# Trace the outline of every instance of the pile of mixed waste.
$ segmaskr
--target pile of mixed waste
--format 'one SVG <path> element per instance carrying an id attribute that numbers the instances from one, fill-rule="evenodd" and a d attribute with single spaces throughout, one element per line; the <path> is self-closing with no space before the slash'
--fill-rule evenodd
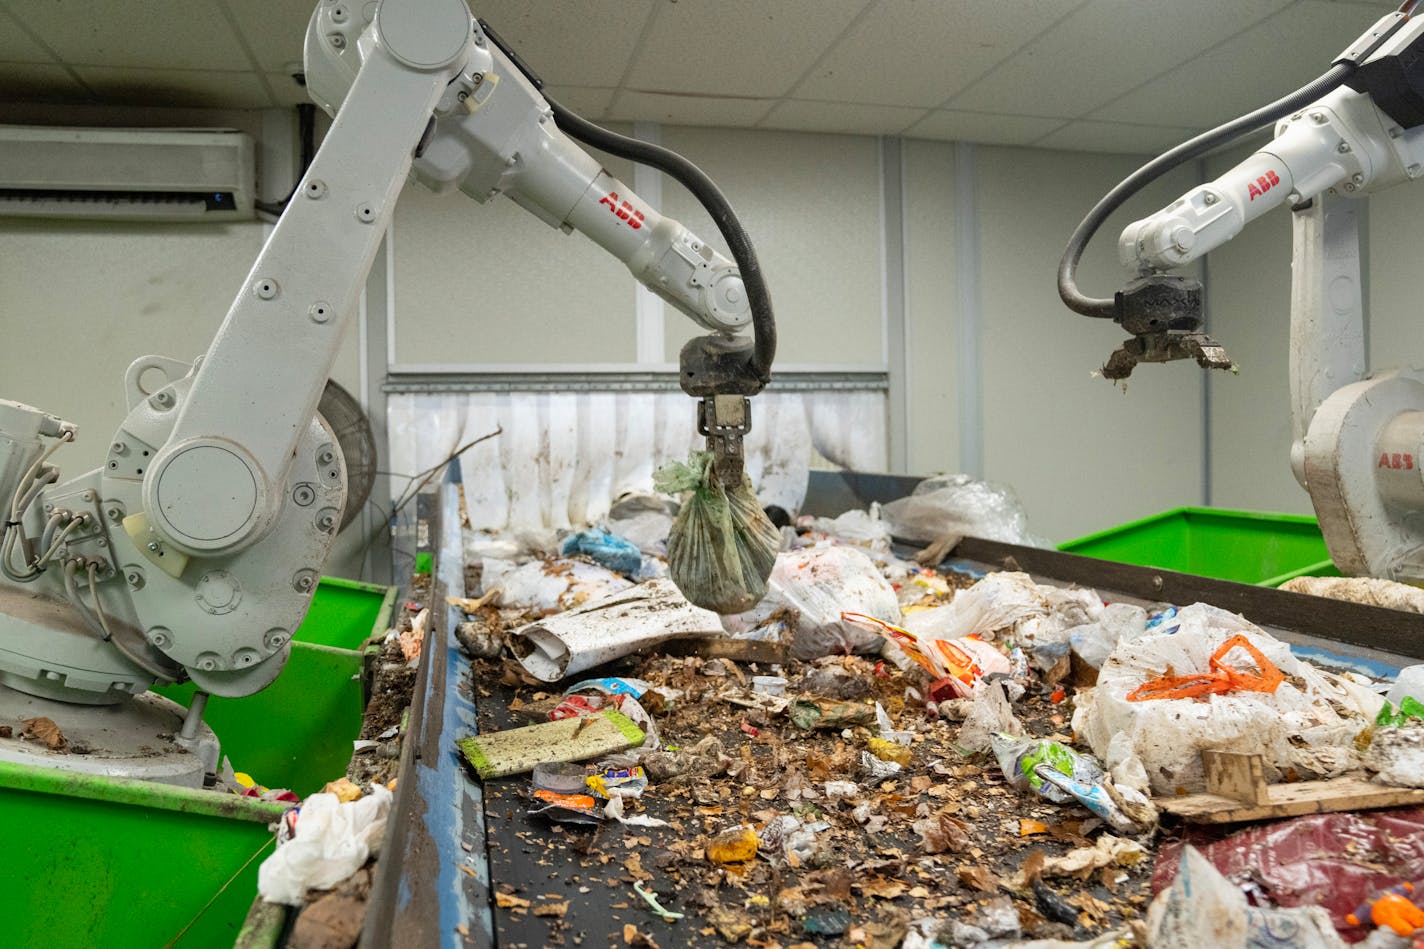
<path id="1" fill-rule="evenodd" d="M 1274 785 L 1352 777 L 1405 788 L 1424 787 L 1424 704 L 1360 673 L 1321 669 L 1245 618 L 1202 604 L 1107 603 L 1096 591 L 1043 584 L 1014 569 L 987 573 L 942 557 L 959 532 L 1032 543 L 1011 503 L 990 485 L 943 478 L 901 504 L 785 526 L 762 600 L 746 612 L 723 616 L 691 604 L 671 578 L 665 557 L 676 506 L 659 496 L 625 498 L 599 528 L 553 537 L 532 532 L 467 536 L 468 619 L 456 636 L 472 657 L 480 728 L 457 743 L 485 791 L 491 867 L 524 865 L 495 892 L 497 930 L 507 941 L 551 945 L 937 946 L 1406 946 L 1424 919 L 1411 888 L 1424 883 L 1424 810 L 1394 809 L 1298 817 L 1265 825 L 1187 827 L 1169 814 L 1173 802 L 1216 786 L 1201 753 L 1232 754 Z M 891 534 L 935 546 L 921 564 Z M 940 490 L 955 497 L 949 515 L 925 498 Z"/>

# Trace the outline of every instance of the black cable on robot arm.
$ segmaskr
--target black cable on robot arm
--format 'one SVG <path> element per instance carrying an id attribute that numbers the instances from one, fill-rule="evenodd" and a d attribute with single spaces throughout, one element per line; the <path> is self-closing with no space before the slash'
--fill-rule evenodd
<path id="1" fill-rule="evenodd" d="M 1342 85 L 1356 69 L 1354 62 L 1339 62 L 1315 80 L 1283 98 L 1178 145 L 1140 168 L 1114 188 L 1098 202 L 1076 228 L 1065 250 L 1058 269 L 1058 287 L 1060 298 L 1073 311 L 1089 317 L 1112 319 L 1115 315 L 1114 300 L 1087 297 L 1078 289 L 1075 270 L 1088 243 L 1107 218 L 1132 196 L 1148 184 L 1174 168 L 1252 132 L 1268 126 L 1315 101 Z"/>
<path id="2" fill-rule="evenodd" d="M 708 211 L 727 245 L 746 289 L 752 314 L 754 341 L 752 368 L 763 383 L 768 382 L 776 348 L 776 329 L 769 292 L 751 240 L 725 197 L 710 178 L 691 161 L 666 148 L 613 132 L 582 118 L 549 97 L 542 81 L 484 21 L 479 20 L 481 29 L 540 92 L 549 104 L 559 128 L 580 142 L 609 153 L 663 171 L 687 188 Z"/>

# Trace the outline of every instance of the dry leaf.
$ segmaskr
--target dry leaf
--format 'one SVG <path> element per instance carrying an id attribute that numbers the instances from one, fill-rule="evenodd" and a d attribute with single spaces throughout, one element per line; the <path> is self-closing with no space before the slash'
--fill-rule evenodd
<path id="1" fill-rule="evenodd" d="M 942 810 L 930 817 L 914 822 L 913 828 L 921 837 L 921 845 L 925 852 L 930 854 L 963 850 L 969 842 L 965 824 Z"/>
<path id="2" fill-rule="evenodd" d="M 1042 874 L 1046 858 L 1045 852 L 1039 849 L 1034 849 L 1025 858 L 1018 873 L 1014 879 L 1016 884 L 1021 880 L 1023 886 L 1028 886 Z"/>
<path id="3" fill-rule="evenodd" d="M 541 904 L 537 906 L 533 909 L 533 914 L 538 917 L 563 917 L 567 913 L 569 906 L 569 901 L 561 901 Z"/>
<path id="4" fill-rule="evenodd" d="M 51 750 L 61 750 L 68 742 L 57 724 L 46 716 L 21 720 L 26 727 L 23 736 L 41 741 Z"/>
<path id="5" fill-rule="evenodd" d="M 642 866 L 640 853 L 634 852 L 625 859 L 623 865 L 626 872 L 636 881 L 645 881 L 653 879 L 653 875 L 647 872 Z"/>
<path id="6" fill-rule="evenodd" d="M 499 908 L 512 909 L 521 909 L 528 908 L 531 904 L 529 900 L 520 898 L 511 894 L 501 893 L 496 892 L 496 903 Z"/>
<path id="7" fill-rule="evenodd" d="M 858 882 L 854 885 L 867 896 L 883 899 L 894 899 L 904 894 L 908 888 L 907 884 L 900 881 L 888 880 L 878 877 Z"/>
<path id="8" fill-rule="evenodd" d="M 988 869 L 982 866 L 968 866 L 962 865 L 956 869 L 960 885 L 969 886 L 987 893 L 994 893 L 998 891 L 998 880 Z"/>

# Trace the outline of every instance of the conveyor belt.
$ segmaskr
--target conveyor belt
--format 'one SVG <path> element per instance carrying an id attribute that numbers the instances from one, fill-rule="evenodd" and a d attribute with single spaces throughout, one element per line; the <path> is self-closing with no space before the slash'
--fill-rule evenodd
<path id="1" fill-rule="evenodd" d="M 461 616 L 444 602 L 447 595 L 463 596 L 463 561 L 455 486 L 447 483 L 439 496 L 422 497 L 422 517 L 436 560 L 436 582 L 431 594 L 431 624 L 422 658 L 401 764 L 392 821 L 378 868 L 362 943 L 366 946 L 511 946 L 574 945 L 578 935 L 584 945 L 622 944 L 622 925 L 630 922 L 665 946 L 720 945 L 716 935 L 703 935 L 694 925 L 664 923 L 644 908 L 627 878 L 610 885 L 631 838 L 675 832 L 605 826 L 593 840 L 524 817 L 521 777 L 480 784 L 459 761 L 453 741 L 482 727 L 511 726 L 502 692 L 480 703 L 468 690 L 470 664 L 451 635 Z M 1233 611 L 1297 644 L 1387 669 L 1424 658 L 1424 616 L 1003 543 L 966 538 L 954 551 L 953 565 L 983 570 L 1022 569 L 1042 580 L 1086 585 L 1113 599 L 1187 604 L 1201 600 Z M 534 903 L 522 913 L 494 906 L 493 893 L 502 888 Z M 580 848 L 612 854 L 614 867 L 591 873 Z M 568 900 L 563 915 L 535 916 L 533 907 Z M 657 804 L 650 800 L 648 811 L 657 817 Z"/>

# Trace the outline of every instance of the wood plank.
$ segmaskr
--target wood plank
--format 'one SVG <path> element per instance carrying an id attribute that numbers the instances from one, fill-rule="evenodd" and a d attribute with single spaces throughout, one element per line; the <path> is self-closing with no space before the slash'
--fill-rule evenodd
<path id="1" fill-rule="evenodd" d="M 1250 804 L 1266 804 L 1270 802 L 1269 790 L 1264 775 L 1263 756 L 1256 754 L 1243 754 L 1205 750 L 1201 754 L 1207 793 Z"/>
<path id="2" fill-rule="evenodd" d="M 1424 789 L 1390 787 L 1350 776 L 1337 779 L 1268 786 L 1268 801 L 1264 803 L 1249 803 L 1210 793 L 1157 798 L 1153 800 L 1160 810 L 1193 823 L 1230 823 L 1279 818 L 1309 814 L 1424 805 Z"/>

